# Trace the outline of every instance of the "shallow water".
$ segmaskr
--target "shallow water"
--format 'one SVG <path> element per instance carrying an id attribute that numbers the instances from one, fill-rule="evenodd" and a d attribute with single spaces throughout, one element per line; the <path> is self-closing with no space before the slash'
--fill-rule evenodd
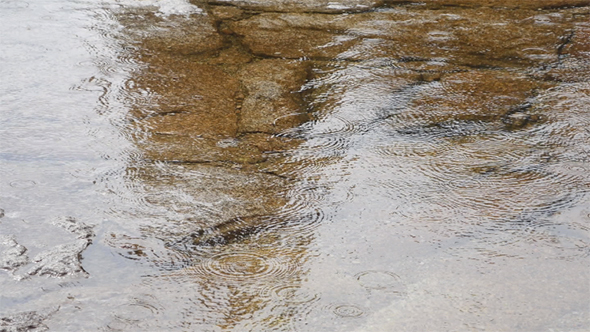
<path id="1" fill-rule="evenodd" d="M 54 0 L 38 2 L 0 1 L 0 123 L 0 328 L 9 331 L 583 331 L 590 329 L 589 193 L 590 111 L 590 12 L 585 1 L 549 1 L 542 9 L 527 1 L 518 9 L 501 1 L 495 9 L 448 0 L 446 6 L 375 1 L 305 2 L 195 1 L 195 5 L 177 1 L 112 1 L 100 2 Z"/>

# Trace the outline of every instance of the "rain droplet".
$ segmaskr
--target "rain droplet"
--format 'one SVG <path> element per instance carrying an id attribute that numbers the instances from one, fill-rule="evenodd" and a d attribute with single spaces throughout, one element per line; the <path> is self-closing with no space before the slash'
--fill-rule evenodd
<path id="1" fill-rule="evenodd" d="M 333 308 L 332 312 L 338 316 L 346 318 L 355 318 L 363 316 L 366 313 L 362 309 L 356 306 L 352 305 L 338 305 Z"/>
<path id="2" fill-rule="evenodd" d="M 314 302 L 320 298 L 320 295 L 316 293 L 310 293 L 305 291 L 298 287 L 294 286 L 285 286 L 274 289 L 274 294 L 281 300 L 289 304 L 302 304 L 312 302 Z"/>
<path id="3" fill-rule="evenodd" d="M 278 258 L 267 258 L 256 254 L 245 252 L 240 252 L 236 253 L 220 254 L 204 260 L 201 263 L 190 268 L 195 272 L 204 276 L 214 275 L 228 280 L 243 281 L 254 279 L 267 278 L 283 278 L 293 273 L 293 265 Z"/>
<path id="4" fill-rule="evenodd" d="M 18 181 L 14 181 L 10 182 L 10 186 L 14 188 L 26 189 L 34 187 L 37 183 L 35 181 L 29 180 L 16 180 Z"/>
<path id="5" fill-rule="evenodd" d="M 365 271 L 356 275 L 355 277 L 364 288 L 372 290 L 386 290 L 392 292 L 399 293 L 403 293 L 405 286 L 401 281 L 400 277 L 394 273 L 387 271 Z"/>

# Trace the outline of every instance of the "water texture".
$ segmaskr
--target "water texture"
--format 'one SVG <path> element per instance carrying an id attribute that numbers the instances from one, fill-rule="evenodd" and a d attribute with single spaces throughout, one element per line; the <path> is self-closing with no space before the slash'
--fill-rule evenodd
<path id="1" fill-rule="evenodd" d="M 48 0 L 33 2 L 0 0 L 0 331 L 581 331 L 590 330 L 590 1 L 582 0 L 507 1 L 428 0 L 419 2 L 384 0 L 297 1 L 202 0 L 120 1 Z"/>

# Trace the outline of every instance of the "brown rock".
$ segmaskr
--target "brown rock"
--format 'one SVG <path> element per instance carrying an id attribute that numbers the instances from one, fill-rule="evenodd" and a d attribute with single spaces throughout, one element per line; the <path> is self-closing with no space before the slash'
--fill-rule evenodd
<path id="1" fill-rule="evenodd" d="M 190 0 L 197 5 L 204 3 L 219 5 L 228 5 L 247 10 L 275 12 L 307 12 L 330 13 L 356 12 L 361 11 L 366 11 L 379 6 L 383 5 L 383 0 Z"/>
<path id="2" fill-rule="evenodd" d="M 205 228 L 213 226 L 239 216 L 268 215 L 276 212 L 289 200 L 284 193 L 289 189 L 290 180 L 275 175 L 229 167 L 218 167 L 218 165 L 200 164 L 168 164 L 165 173 L 157 167 L 150 165 L 135 171 L 149 190 L 145 198 L 148 202 L 193 215 L 190 225 L 192 229 Z M 183 201 L 173 196 L 175 192 L 192 198 L 187 206 L 183 206 Z"/>
<path id="3" fill-rule="evenodd" d="M 189 110 L 185 113 L 173 113 L 161 116 L 155 116 L 142 120 L 144 124 L 153 134 L 182 136 L 186 137 L 223 135 L 230 136 L 235 136 L 237 133 L 237 117 L 235 113 L 231 110 L 219 110 L 198 112 Z"/>
<path id="4" fill-rule="evenodd" d="M 166 18 L 160 17 L 146 9 L 134 9 L 133 13 L 128 13 L 120 16 L 121 23 L 126 26 L 126 31 L 130 37 L 136 40 L 140 47 L 144 50 L 167 52 L 186 55 L 206 53 L 216 51 L 224 46 L 224 41 L 221 35 L 217 31 L 211 18 L 206 15 L 198 14 L 192 14 L 189 20 L 183 16 L 170 16 Z"/>
<path id="5" fill-rule="evenodd" d="M 509 0 L 423 0 L 417 1 L 395 0 L 385 0 L 386 3 L 391 4 L 406 4 L 409 2 L 420 3 L 431 7 L 450 6 L 473 7 L 495 7 L 517 9 L 539 9 L 558 8 L 590 5 L 590 0 L 521 0 L 517 1 Z"/>
<path id="6" fill-rule="evenodd" d="M 251 165 L 263 167 L 262 163 L 284 157 L 289 149 L 296 147 L 300 142 L 296 140 L 276 137 L 268 134 L 258 133 L 237 138 L 229 136 L 205 137 L 190 137 L 175 135 L 155 135 L 141 145 L 144 155 L 151 160 L 170 161 L 185 163 L 202 163 L 222 164 Z"/>
<path id="7" fill-rule="evenodd" d="M 561 53 L 561 60 L 558 66 L 547 73 L 546 77 L 553 80 L 568 82 L 586 82 L 590 81 L 590 22 L 589 24 L 577 26 Z"/>
<path id="8" fill-rule="evenodd" d="M 453 74 L 443 77 L 440 83 L 432 84 L 431 88 L 425 89 L 414 99 L 404 116 L 418 121 L 427 126 L 452 121 L 497 121 L 509 114 L 516 114 L 516 110 L 523 108 L 529 98 L 535 97 L 538 89 L 550 88 L 549 84 L 533 80 L 526 76 L 504 71 L 478 70 Z M 519 119 L 517 114 L 508 119 L 524 125 L 526 121 Z"/>
<path id="9" fill-rule="evenodd" d="M 140 121 L 154 133 L 186 136 L 209 135 L 227 135 L 234 136 L 237 132 L 237 118 L 233 99 L 239 90 L 238 80 L 227 74 L 218 67 L 212 65 L 200 64 L 185 58 L 172 56 L 166 53 L 160 53 L 150 58 L 150 69 L 134 79 L 139 88 L 154 93 L 153 101 L 150 106 L 135 111 L 137 116 L 149 116 Z"/>
<path id="10" fill-rule="evenodd" d="M 362 60 L 383 57 L 398 59 L 412 59 L 435 60 L 473 66 L 503 66 L 548 64 L 557 61 L 559 46 L 569 33 L 571 26 L 561 14 L 542 15 L 535 11 L 523 10 L 519 11 L 484 8 L 472 9 L 450 8 L 443 10 L 410 10 L 399 8 L 385 11 L 347 15 L 299 14 L 286 14 L 268 13 L 230 24 L 233 31 L 243 37 L 244 44 L 256 55 L 285 58 L 346 59 Z"/>
<path id="11" fill-rule="evenodd" d="M 234 20 L 242 18 L 244 14 L 243 10 L 239 8 L 230 6 L 212 6 L 209 12 L 213 16 L 219 20 Z"/>
<path id="12" fill-rule="evenodd" d="M 309 64 L 301 61 L 277 60 L 268 59 L 249 64 L 243 67 L 239 74 L 242 83 L 247 93 L 242 103 L 239 122 L 239 129 L 240 133 L 255 132 L 262 132 L 275 134 L 289 128 L 295 127 L 308 120 L 308 114 L 302 104 L 301 95 L 297 93 L 305 82 L 309 71 Z"/>

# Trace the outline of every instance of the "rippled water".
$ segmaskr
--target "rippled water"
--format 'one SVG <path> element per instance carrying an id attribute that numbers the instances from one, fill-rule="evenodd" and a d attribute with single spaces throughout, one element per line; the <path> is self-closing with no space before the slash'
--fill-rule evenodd
<path id="1" fill-rule="evenodd" d="M 340 4 L 238 1 L 238 7 L 218 6 L 219 2 L 121 1 L 94 2 L 57 0 L 34 2 L 2 0 L 0 4 L 0 270 L 0 330 L 17 331 L 584 331 L 590 329 L 589 221 L 590 83 L 588 6 L 578 0 L 573 7 L 551 4 L 550 8 L 496 9 L 382 4 L 378 1 L 344 1 Z"/>

